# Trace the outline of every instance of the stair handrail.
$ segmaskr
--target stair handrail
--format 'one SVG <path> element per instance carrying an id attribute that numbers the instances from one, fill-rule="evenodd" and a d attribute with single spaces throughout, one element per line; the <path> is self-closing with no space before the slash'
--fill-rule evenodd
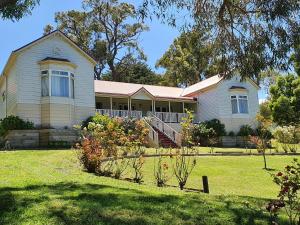
<path id="1" fill-rule="evenodd" d="M 155 146 L 153 147 L 159 147 L 159 138 L 158 133 L 148 122 L 144 117 L 143 120 L 146 126 L 149 130 L 149 134 L 148 135 L 149 140 L 153 142 L 151 143 Z"/>
<path id="2" fill-rule="evenodd" d="M 168 137 L 169 138 L 178 146 L 181 147 L 182 142 L 182 138 L 181 134 L 160 119 L 151 112 L 149 112 L 148 115 L 149 116 L 151 125 L 153 126 Z"/>

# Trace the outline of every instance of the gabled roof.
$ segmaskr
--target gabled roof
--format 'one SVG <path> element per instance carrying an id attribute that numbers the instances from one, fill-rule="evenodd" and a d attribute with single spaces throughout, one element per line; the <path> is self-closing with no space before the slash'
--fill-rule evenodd
<path id="1" fill-rule="evenodd" d="M 69 43 L 77 49 L 86 57 L 95 64 L 96 64 L 96 60 L 88 53 L 85 51 L 78 45 L 62 32 L 59 30 L 55 30 L 51 32 L 50 33 L 43 36 L 21 47 L 13 51 L 13 53 L 16 53 L 29 47 L 44 39 L 48 38 L 56 34 L 60 35 Z"/>
<path id="2" fill-rule="evenodd" d="M 129 97 L 141 90 L 144 90 L 155 98 L 172 99 L 190 100 L 194 100 L 193 96 L 194 97 L 197 93 L 205 91 L 209 88 L 213 87 L 219 84 L 223 80 L 225 79 L 224 76 L 218 75 L 209 78 L 190 86 L 186 88 L 182 88 L 161 86 L 148 85 L 128 83 L 107 81 L 96 80 L 94 83 L 95 92 L 100 95 L 128 96 Z M 247 79 L 256 87 L 259 88 L 251 79 Z M 237 86 L 232 86 L 232 88 L 237 88 Z"/>
<path id="3" fill-rule="evenodd" d="M 142 90 L 146 91 L 149 95 L 153 96 L 154 99 L 178 99 L 190 101 L 194 99 L 190 97 L 186 97 L 181 95 L 184 89 L 182 88 L 173 87 L 159 86 L 151 85 L 137 84 L 118 82 L 95 80 L 94 83 L 95 91 L 97 94 L 108 95 L 126 96 L 128 97 L 132 96 Z"/>
<path id="4" fill-rule="evenodd" d="M 189 96 L 202 90 L 217 84 L 222 80 L 224 79 L 224 77 L 220 75 L 215 75 L 215 76 L 208 78 L 202 81 L 188 87 L 184 89 L 183 93 L 181 94 L 184 96 Z"/>
<path id="5" fill-rule="evenodd" d="M 59 35 L 67 42 L 76 49 L 85 57 L 92 63 L 95 65 L 96 63 L 95 59 L 88 53 L 86 52 L 79 46 L 68 37 L 62 32 L 58 30 L 56 30 L 35 40 L 13 51 L 12 52 L 8 59 L 8 60 L 1 74 L 2 75 L 4 74 L 7 69 L 8 69 L 10 64 L 16 57 L 19 53 L 32 46 L 54 35 Z"/>

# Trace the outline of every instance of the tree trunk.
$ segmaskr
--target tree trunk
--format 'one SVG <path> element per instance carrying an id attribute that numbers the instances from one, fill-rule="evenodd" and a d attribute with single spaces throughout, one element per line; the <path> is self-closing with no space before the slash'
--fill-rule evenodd
<path id="1" fill-rule="evenodd" d="M 264 164 L 264 169 L 267 169 L 267 164 L 266 159 L 265 152 L 263 152 Z"/>

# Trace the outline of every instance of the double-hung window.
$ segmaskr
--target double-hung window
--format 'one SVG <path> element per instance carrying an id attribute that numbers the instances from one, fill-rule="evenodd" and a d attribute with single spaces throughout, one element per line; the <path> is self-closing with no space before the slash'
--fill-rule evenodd
<path id="1" fill-rule="evenodd" d="M 41 72 L 42 97 L 43 96 L 50 96 L 63 97 L 67 97 L 74 98 L 74 74 L 70 72 L 65 71 L 51 70 L 45 70 Z"/>
<path id="2" fill-rule="evenodd" d="M 231 100 L 232 114 L 248 114 L 248 97 L 245 95 L 232 95 L 231 98 Z"/>

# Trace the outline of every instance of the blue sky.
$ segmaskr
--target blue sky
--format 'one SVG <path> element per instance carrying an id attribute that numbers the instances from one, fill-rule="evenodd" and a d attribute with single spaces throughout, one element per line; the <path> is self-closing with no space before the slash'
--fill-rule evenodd
<path id="1" fill-rule="evenodd" d="M 0 20 L 0 70 L 1 72 L 12 50 L 16 49 L 42 36 L 44 25 L 51 24 L 55 25 L 54 18 L 55 12 L 61 11 L 65 11 L 73 9 L 77 10 L 81 9 L 81 0 L 41 0 L 41 4 L 33 10 L 32 15 L 26 17 L 16 22 L 6 21 Z M 150 29 L 148 32 L 144 32 L 140 37 L 140 45 L 147 56 L 149 66 L 154 69 L 156 61 L 159 59 L 168 48 L 175 38 L 179 35 L 179 31 L 166 25 L 161 24 L 158 20 L 154 19 L 146 22 Z M 137 4 L 141 0 L 126 0 L 129 2 Z M 264 98 L 264 94 L 260 91 L 259 98 Z"/>
<path id="2" fill-rule="evenodd" d="M 31 16 L 26 17 L 17 22 L 5 21 L 0 20 L 0 41 L 1 45 L 0 46 L 1 51 L 0 56 L 0 70 L 1 72 L 12 50 L 16 49 L 28 43 L 42 35 L 44 26 L 47 24 L 51 24 L 55 25 L 54 18 L 55 12 L 61 11 L 65 11 L 73 9 L 81 9 L 81 0 L 41 0 L 41 4 L 34 9 Z M 160 23 L 156 20 L 146 22 L 150 29 L 148 32 L 144 32 L 140 37 L 140 45 L 144 50 L 148 58 L 148 64 L 153 68 L 154 68 L 156 61 L 162 56 L 174 39 L 180 33 L 176 29 Z M 132 0 L 129 2 L 138 2 Z"/>

